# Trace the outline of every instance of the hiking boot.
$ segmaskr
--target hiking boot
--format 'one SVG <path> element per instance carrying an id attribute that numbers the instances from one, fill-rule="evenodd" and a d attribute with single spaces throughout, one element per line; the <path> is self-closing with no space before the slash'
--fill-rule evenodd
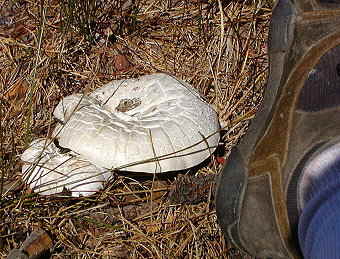
<path id="1" fill-rule="evenodd" d="M 266 92 L 262 106 L 252 122 L 246 135 L 232 152 L 219 177 L 216 198 L 218 220 L 228 241 L 238 248 L 258 257 L 285 258 L 299 258 L 301 254 L 298 247 L 297 224 L 300 213 L 297 202 L 297 186 L 300 173 L 306 161 L 319 152 L 340 139 L 340 0 L 279 0 L 274 7 L 269 35 L 269 48 L 270 70 Z"/>

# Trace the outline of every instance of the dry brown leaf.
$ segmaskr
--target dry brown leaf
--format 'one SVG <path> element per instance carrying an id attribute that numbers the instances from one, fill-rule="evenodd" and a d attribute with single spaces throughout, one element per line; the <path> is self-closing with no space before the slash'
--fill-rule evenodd
<path id="1" fill-rule="evenodd" d="M 48 253 L 52 246 L 52 240 L 50 237 L 44 230 L 40 229 L 40 230 L 33 231 L 27 238 L 19 249 L 14 249 L 9 253 L 8 258 L 12 259 L 19 258 L 45 258 L 44 256 Z"/>
<path id="2" fill-rule="evenodd" d="M 129 61 L 127 59 L 124 55 L 116 55 L 114 58 L 114 65 L 117 71 L 122 72 L 127 71 L 129 69 L 130 65 Z"/>
<path id="3" fill-rule="evenodd" d="M 10 87 L 8 91 L 5 93 L 4 97 L 9 101 L 17 101 L 25 97 L 27 92 L 29 88 L 27 81 L 23 79 L 20 79 Z"/>

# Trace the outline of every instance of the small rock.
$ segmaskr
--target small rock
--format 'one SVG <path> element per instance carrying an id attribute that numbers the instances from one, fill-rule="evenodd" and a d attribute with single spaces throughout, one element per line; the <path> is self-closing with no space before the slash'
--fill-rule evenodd
<path id="1" fill-rule="evenodd" d="M 20 249 L 12 249 L 8 255 L 7 259 L 29 259 L 28 255 L 24 253 L 25 252 Z"/>

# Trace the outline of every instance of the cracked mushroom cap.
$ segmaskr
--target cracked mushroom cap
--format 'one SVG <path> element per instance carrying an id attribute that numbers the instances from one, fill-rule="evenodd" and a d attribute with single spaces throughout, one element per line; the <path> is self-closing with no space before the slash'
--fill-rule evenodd
<path id="1" fill-rule="evenodd" d="M 110 177 L 111 173 L 106 172 L 101 168 L 99 168 L 84 159 L 81 158 L 72 152 L 62 153 L 56 145 L 48 139 L 41 138 L 33 141 L 25 152 L 21 155 L 21 159 L 24 163 L 22 170 L 23 175 L 23 179 L 30 187 L 33 191 L 44 195 L 48 195 L 62 192 L 64 188 L 72 193 L 72 196 L 87 196 L 103 188 L 103 183 Z"/>
<path id="2" fill-rule="evenodd" d="M 91 162 L 98 167 L 150 173 L 156 173 L 186 169 L 194 166 L 207 159 L 216 148 L 220 139 L 219 132 L 220 128 L 217 115 L 211 106 L 201 98 L 197 92 L 187 83 L 166 74 L 153 74 L 134 79 L 120 80 L 111 82 L 96 90 L 88 96 L 77 94 L 66 97 L 59 103 L 54 112 L 54 116 L 61 122 L 56 128 L 53 134 L 58 140 L 61 147 L 69 149 Z"/>

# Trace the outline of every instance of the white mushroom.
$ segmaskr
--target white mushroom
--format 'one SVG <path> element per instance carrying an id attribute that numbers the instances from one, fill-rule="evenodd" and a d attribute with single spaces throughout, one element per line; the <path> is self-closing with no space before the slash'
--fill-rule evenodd
<path id="1" fill-rule="evenodd" d="M 56 108 L 54 114 L 64 125 L 59 125 L 54 133 L 62 147 L 68 148 L 82 155 L 98 166 L 108 168 L 121 168 L 125 170 L 151 173 L 155 173 L 185 169 L 197 165 L 210 156 L 217 146 L 219 139 L 219 126 L 216 112 L 199 95 L 190 85 L 165 74 L 153 74 L 134 79 L 114 81 L 93 92 L 90 96 L 74 95 L 65 98 Z"/>
<path id="2" fill-rule="evenodd" d="M 110 173 L 104 171 L 104 169 L 96 167 L 89 162 L 77 156 L 73 152 L 61 153 L 54 143 L 46 139 L 40 138 L 32 142 L 27 150 L 21 155 L 21 159 L 25 162 L 22 168 L 23 178 L 26 183 L 28 183 L 32 190 L 41 194 L 46 195 L 62 192 L 65 187 L 72 192 L 72 196 L 77 196 L 81 195 L 86 196 L 92 194 L 102 188 L 104 182 L 110 177 Z"/>
<path id="3" fill-rule="evenodd" d="M 134 79 L 114 81 L 96 90 L 88 96 L 78 94 L 65 97 L 58 105 L 53 113 L 59 122 L 53 133 L 53 137 L 58 139 L 60 146 L 71 150 L 81 158 L 91 162 L 96 168 L 109 169 L 119 169 L 129 171 L 153 173 L 181 170 L 192 167 L 202 162 L 212 154 L 218 145 L 219 137 L 219 126 L 217 114 L 208 103 L 206 103 L 190 85 L 167 74 L 153 74 Z"/>

